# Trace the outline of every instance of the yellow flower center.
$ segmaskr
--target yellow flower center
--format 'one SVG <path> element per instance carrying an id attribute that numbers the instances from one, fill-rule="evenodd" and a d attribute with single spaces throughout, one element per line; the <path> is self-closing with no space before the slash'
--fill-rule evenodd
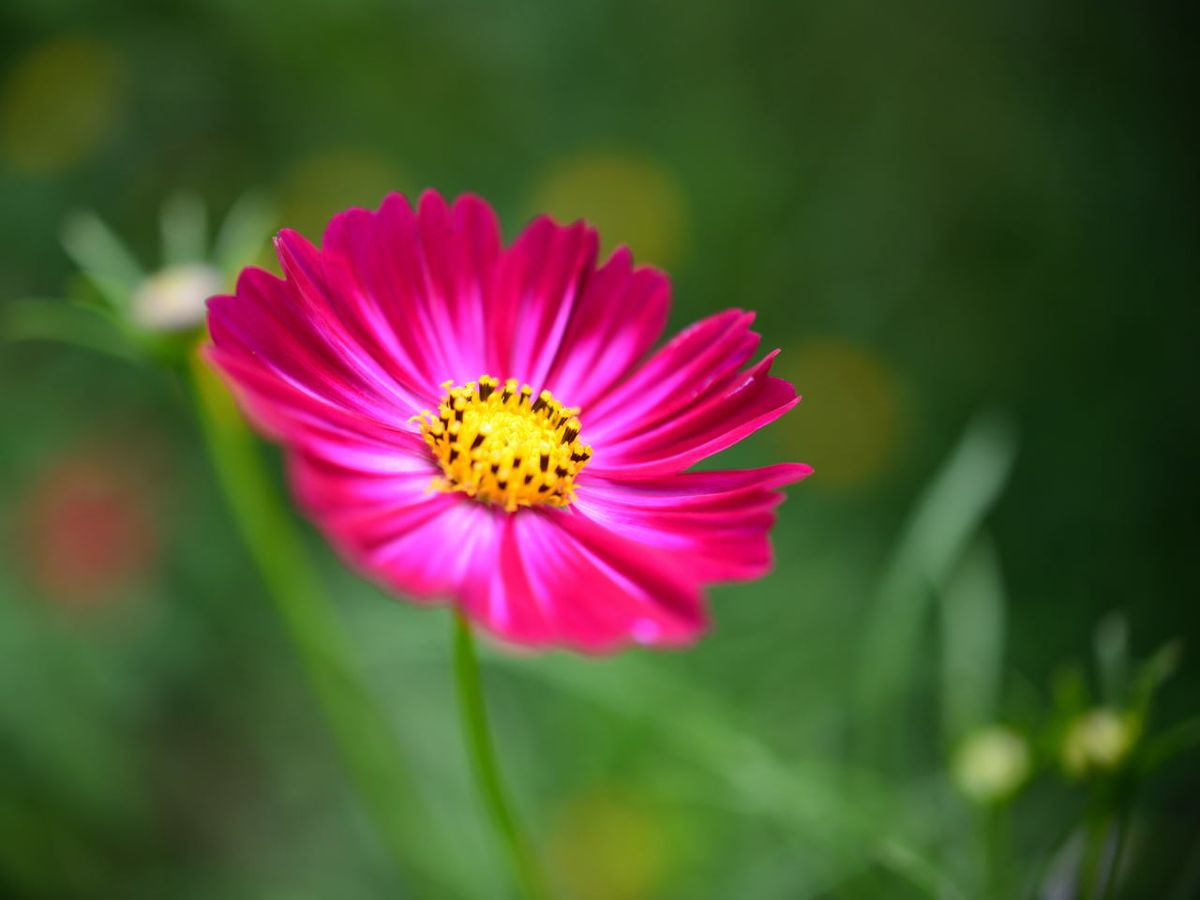
<path id="1" fill-rule="evenodd" d="M 564 407 L 545 389 L 534 399 L 531 388 L 509 378 L 502 387 L 497 379 L 484 374 L 478 380 L 456 388 L 451 381 L 442 385 L 447 389 L 436 414 L 426 411 L 417 417 L 422 435 L 444 473 L 433 480 L 434 490 L 464 492 L 475 499 L 502 506 L 511 513 L 520 507 L 544 504 L 566 507 L 573 499 L 574 479 L 592 456 L 592 448 L 579 442 L 580 425 L 577 409 Z"/>

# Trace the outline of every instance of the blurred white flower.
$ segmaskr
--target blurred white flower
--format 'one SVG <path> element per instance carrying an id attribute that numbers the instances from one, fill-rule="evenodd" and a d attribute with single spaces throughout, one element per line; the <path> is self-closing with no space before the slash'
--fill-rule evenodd
<path id="1" fill-rule="evenodd" d="M 173 331 L 195 327 L 203 321 L 205 314 L 205 301 L 222 290 L 225 279 L 215 267 L 201 263 L 194 263 L 169 267 L 151 275 L 142 281 L 134 294 L 130 310 L 131 321 L 138 327 L 148 331 Z"/>
<path id="2" fill-rule="evenodd" d="M 265 243 L 273 214 L 256 195 L 246 195 L 233 205 L 214 237 L 210 238 L 208 210 L 198 196 L 182 192 L 168 199 L 162 207 L 160 227 L 161 249 L 158 264 L 147 268 L 138 260 L 119 235 L 92 211 L 79 210 L 65 220 L 62 237 L 64 249 L 93 287 L 96 301 L 91 305 L 137 338 L 170 337 L 172 332 L 184 332 L 199 328 L 205 320 L 206 300 L 228 288 L 241 268 L 252 262 Z"/>

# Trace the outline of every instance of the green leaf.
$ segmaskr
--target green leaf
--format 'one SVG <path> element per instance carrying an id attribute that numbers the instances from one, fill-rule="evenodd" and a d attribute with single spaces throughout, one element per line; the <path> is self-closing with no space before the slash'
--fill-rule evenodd
<path id="1" fill-rule="evenodd" d="M 1141 755 L 1140 771 L 1144 774 L 1148 774 L 1156 770 L 1181 753 L 1191 751 L 1200 746 L 1200 717 L 1193 717 L 1171 727 L 1148 741 Z"/>
<path id="2" fill-rule="evenodd" d="M 1001 685 L 1005 627 L 1005 599 L 999 564 L 991 542 L 982 538 L 972 546 L 940 592 L 942 655 L 942 708 L 945 733 L 948 743 L 954 743 L 970 731 L 996 720 Z"/>
<path id="3" fill-rule="evenodd" d="M 162 209 L 160 224 L 163 262 L 164 266 L 176 266 L 191 263 L 203 262 L 207 254 L 207 234 L 208 230 L 207 211 L 203 201 L 195 194 L 188 192 L 179 192 L 167 200 Z"/>
<path id="4" fill-rule="evenodd" d="M 633 718 L 657 728 L 660 739 L 677 755 L 715 779 L 744 815 L 765 819 L 798 835 L 809 846 L 820 848 L 821 863 L 804 874 L 818 888 L 814 895 L 823 896 L 843 879 L 866 864 L 878 848 L 876 860 L 900 880 L 926 888 L 935 883 L 946 886 L 949 880 L 916 847 L 896 823 L 904 805 L 887 784 L 864 770 L 816 756 L 782 759 L 752 732 L 740 724 L 735 713 L 703 693 L 630 655 L 599 663 L 563 656 L 524 659 L 501 653 L 487 653 L 483 662 L 519 671 L 623 717 Z M 951 886 L 940 896 L 960 896 Z"/>
<path id="5" fill-rule="evenodd" d="M 1143 719 L 1147 717 L 1150 706 L 1156 693 L 1162 686 L 1178 670 L 1182 657 L 1182 643 L 1177 639 L 1162 646 L 1146 661 L 1139 668 L 1133 679 L 1130 689 L 1130 705 Z"/>
<path id="6" fill-rule="evenodd" d="M 64 249 L 79 268 L 92 279 L 108 303 L 116 310 L 127 306 L 138 286 L 145 277 L 145 272 L 119 237 L 93 212 L 85 210 L 71 214 L 64 224 L 61 237 Z"/>
<path id="7" fill-rule="evenodd" d="M 1128 687 L 1129 667 L 1128 644 L 1128 625 L 1124 615 L 1114 612 L 1104 617 L 1096 629 L 1093 639 L 1093 643 L 1100 683 L 1102 702 L 1117 707 L 1123 703 Z"/>
<path id="8" fill-rule="evenodd" d="M 996 416 L 981 416 L 971 422 L 957 447 L 922 494 L 897 546 L 864 627 L 861 662 L 856 685 L 857 710 L 869 754 L 878 757 L 894 738 L 903 712 L 901 708 L 920 646 L 921 625 L 926 616 L 934 590 L 944 584 L 985 517 L 1002 492 L 1012 466 L 1016 448 L 1013 431 L 1006 421 Z"/>
<path id="9" fill-rule="evenodd" d="M 140 355 L 136 346 L 113 320 L 95 307 L 54 299 L 25 299 L 9 302 L 0 307 L 0 338 L 9 341 L 44 340 L 61 342 L 103 353 L 128 361 L 139 361 Z"/>
<path id="10" fill-rule="evenodd" d="M 236 202 L 227 215 L 218 232 L 214 252 L 214 261 L 218 269 L 232 277 L 243 267 L 253 262 L 267 240 L 274 220 L 274 211 L 262 196 L 256 193 L 247 193 Z"/>

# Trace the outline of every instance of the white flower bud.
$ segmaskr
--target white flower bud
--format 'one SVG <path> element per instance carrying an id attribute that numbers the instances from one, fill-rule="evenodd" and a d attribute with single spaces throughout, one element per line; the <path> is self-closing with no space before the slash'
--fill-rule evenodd
<path id="1" fill-rule="evenodd" d="M 1138 728 L 1132 717 L 1110 708 L 1100 707 L 1082 714 L 1071 723 L 1064 737 L 1061 749 L 1063 767 L 1069 775 L 1078 776 L 1115 770 L 1126 759 L 1136 740 Z"/>
<path id="2" fill-rule="evenodd" d="M 1005 799 L 1015 793 L 1028 776 L 1031 764 L 1028 744 L 1020 734 L 1005 726 L 993 725 L 974 731 L 964 741 L 953 759 L 952 772 L 956 784 L 965 795 L 976 802 L 991 803 Z"/>

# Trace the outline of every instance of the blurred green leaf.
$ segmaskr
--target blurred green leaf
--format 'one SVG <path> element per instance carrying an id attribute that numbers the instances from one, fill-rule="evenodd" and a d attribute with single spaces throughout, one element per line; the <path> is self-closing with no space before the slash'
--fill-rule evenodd
<path id="1" fill-rule="evenodd" d="M 123 823 L 139 814 L 144 797 L 137 789 L 136 760 L 130 758 L 119 729 L 114 729 L 114 721 L 132 713 L 141 697 L 121 689 L 134 674 L 124 667 L 119 649 L 91 640 L 88 634 L 59 628 L 33 604 L 14 602 L 15 596 L 0 596 L 0 758 L 5 762 L 0 778 L 0 793 L 4 793 L 7 779 L 115 824 Z M 71 708 L 72 715 L 55 714 L 62 708 Z"/>
<path id="2" fill-rule="evenodd" d="M 941 900 L 957 900 L 965 896 L 942 870 L 927 859 L 913 852 L 909 846 L 889 839 L 881 845 L 878 851 L 880 861 L 893 871 L 902 876 L 913 886 L 926 895 Z"/>
<path id="3" fill-rule="evenodd" d="M 201 198 L 191 192 L 179 192 L 168 199 L 162 207 L 160 224 L 162 243 L 162 266 L 175 266 L 203 261 L 206 257 L 208 224 L 207 210 Z"/>
<path id="4" fill-rule="evenodd" d="M 100 352 L 128 361 L 140 360 L 137 348 L 113 320 L 98 309 L 86 305 L 55 299 L 23 299 L 9 302 L 0 307 L 0 339 L 11 341 L 40 340 L 56 341 Z"/>
<path id="5" fill-rule="evenodd" d="M 1130 689 L 1130 705 L 1141 718 L 1146 719 L 1154 696 L 1164 683 L 1172 677 L 1178 669 L 1182 658 L 1182 643 L 1177 640 L 1163 645 L 1147 660 L 1140 666 L 1133 679 Z"/>
<path id="6" fill-rule="evenodd" d="M 980 524 L 1003 490 L 1015 456 L 1016 443 L 1012 427 L 1002 418 L 990 414 L 972 420 L 955 450 L 922 494 L 896 548 L 864 627 L 857 687 L 857 712 L 869 754 L 878 756 L 895 731 L 919 646 L 920 630 L 934 591 L 945 582 Z"/>
<path id="7" fill-rule="evenodd" d="M 214 262 L 221 271 L 232 277 L 243 267 L 253 262 L 269 236 L 274 219 L 274 210 L 261 194 L 252 191 L 238 199 L 228 213 L 217 234 L 214 251 Z"/>
<path id="8" fill-rule="evenodd" d="M 954 743 L 968 732 L 995 720 L 1000 692 L 1005 638 L 1005 602 L 1003 584 L 995 551 L 990 541 L 982 538 L 973 545 L 940 592 L 940 610 L 941 614 L 943 723 L 947 742 Z"/>
<path id="9" fill-rule="evenodd" d="M 1052 677 L 1051 692 L 1055 708 L 1061 715 L 1070 716 L 1083 712 L 1091 703 L 1085 673 L 1080 665 L 1072 663 L 1058 668 Z"/>
<path id="10" fill-rule="evenodd" d="M 64 249 L 78 267 L 94 281 L 106 300 L 117 310 L 127 305 L 145 275 L 145 271 L 133 256 L 119 236 L 113 231 L 94 212 L 83 210 L 70 215 L 63 226 L 61 238 Z"/>
<path id="11" fill-rule="evenodd" d="M 1147 740 L 1141 755 L 1139 768 L 1143 774 L 1148 774 L 1156 770 L 1180 754 L 1191 751 L 1200 746 L 1200 715 L 1180 722 L 1152 738 Z"/>
<path id="12" fill-rule="evenodd" d="M 1128 625 L 1124 616 L 1114 611 L 1104 617 L 1096 628 L 1093 639 L 1093 644 L 1100 685 L 1102 701 L 1113 706 L 1123 703 L 1128 686 Z"/>
<path id="13" fill-rule="evenodd" d="M 805 873 L 820 888 L 828 888 L 874 859 L 907 883 L 946 883 L 947 877 L 900 832 L 898 820 L 903 805 L 882 780 L 838 761 L 815 757 L 782 759 L 708 695 L 692 689 L 629 655 L 600 664 L 568 657 L 525 659 L 497 653 L 485 655 L 485 662 L 514 669 L 617 713 L 656 726 L 662 740 L 725 787 L 743 815 L 765 818 L 796 833 L 809 846 L 821 848 L 823 870 Z M 913 872 L 918 869 L 928 877 L 914 879 Z"/>

